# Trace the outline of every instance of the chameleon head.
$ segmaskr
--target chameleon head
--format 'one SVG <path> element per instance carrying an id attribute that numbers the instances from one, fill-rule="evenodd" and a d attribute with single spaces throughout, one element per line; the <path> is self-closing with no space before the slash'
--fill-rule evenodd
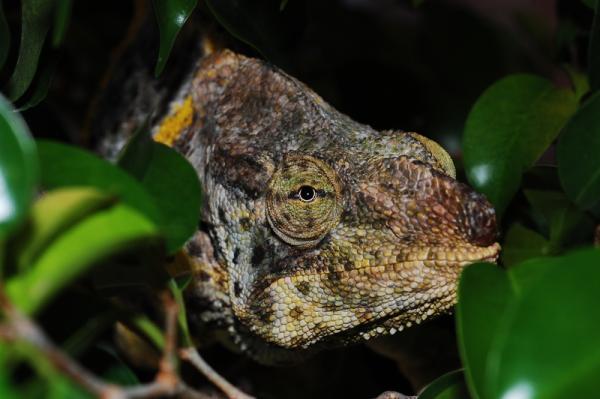
<path id="1" fill-rule="evenodd" d="M 277 238 L 292 248 L 284 257 L 272 260 L 269 271 L 255 288 L 250 307 L 251 330 L 274 344 L 288 348 L 306 348 L 318 343 L 338 344 L 395 332 L 447 310 L 455 303 L 457 277 L 465 265 L 478 260 L 495 261 L 500 247 L 495 243 L 496 231 L 494 210 L 483 196 L 455 180 L 445 171 L 406 156 L 371 158 L 358 168 L 344 169 L 312 156 L 291 154 L 286 156 L 274 173 L 267 188 L 266 211 L 270 227 Z"/>
<path id="2" fill-rule="evenodd" d="M 310 89 L 270 65 L 225 51 L 206 60 L 193 84 L 195 119 L 189 131 L 200 145 L 188 146 L 190 139 L 182 140 L 181 149 L 198 169 L 206 192 L 205 211 L 217 256 L 227 278 L 223 289 L 230 300 L 236 325 L 273 346 L 290 350 L 342 344 L 396 331 L 448 310 L 455 302 L 457 279 L 464 265 L 480 260 L 495 261 L 498 251 L 494 210 L 485 198 L 457 180 L 451 158 L 438 144 L 415 133 L 379 131 L 353 121 L 332 108 Z"/>

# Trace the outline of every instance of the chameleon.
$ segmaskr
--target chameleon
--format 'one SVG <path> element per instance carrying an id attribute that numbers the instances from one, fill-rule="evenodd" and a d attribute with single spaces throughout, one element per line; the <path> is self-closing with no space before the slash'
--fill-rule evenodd
<path id="1" fill-rule="evenodd" d="M 272 64 L 221 49 L 203 57 L 154 130 L 153 137 L 184 155 L 197 171 L 204 191 L 202 215 L 198 231 L 176 259 L 191 271 L 193 278 L 185 292 L 189 321 L 200 332 L 214 329 L 224 331 L 231 344 L 262 363 L 281 363 L 295 360 L 329 347 L 341 346 L 395 333 L 451 310 L 456 301 L 457 281 L 463 267 L 475 261 L 496 261 L 499 251 L 494 209 L 484 196 L 457 180 L 452 158 L 439 144 L 417 133 L 394 130 L 378 131 L 335 110 L 313 91 Z"/>

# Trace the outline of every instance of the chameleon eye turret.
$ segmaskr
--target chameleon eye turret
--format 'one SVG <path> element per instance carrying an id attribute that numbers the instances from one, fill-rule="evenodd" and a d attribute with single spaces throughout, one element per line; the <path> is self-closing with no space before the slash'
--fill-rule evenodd
<path id="1" fill-rule="evenodd" d="M 324 162 L 311 156 L 303 155 L 297 155 L 292 153 L 285 157 L 280 168 L 275 172 L 269 184 L 267 196 L 267 214 L 270 225 L 279 238 L 291 245 L 302 247 L 309 247 L 317 244 L 339 221 L 342 208 L 341 200 L 340 183 L 336 173 L 331 167 Z"/>

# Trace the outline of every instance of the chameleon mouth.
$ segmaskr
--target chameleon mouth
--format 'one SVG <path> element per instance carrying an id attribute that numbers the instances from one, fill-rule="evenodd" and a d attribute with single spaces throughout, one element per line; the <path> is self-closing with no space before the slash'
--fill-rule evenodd
<path id="1" fill-rule="evenodd" d="M 424 260 L 425 262 L 430 261 L 438 262 L 443 261 L 450 263 L 456 262 L 465 265 L 476 262 L 490 262 L 494 263 L 497 261 L 501 248 L 498 242 L 486 247 L 449 248 L 451 249 L 433 249 L 429 252 L 431 256 L 427 256 Z"/>
<path id="2" fill-rule="evenodd" d="M 471 246 L 448 248 L 443 247 L 441 248 L 430 248 L 414 249 L 408 253 L 397 259 L 397 263 L 407 266 L 421 264 L 431 267 L 440 266 L 451 266 L 455 265 L 460 267 L 477 262 L 489 262 L 494 263 L 497 261 L 501 247 L 497 242 L 486 247 L 479 247 Z"/>

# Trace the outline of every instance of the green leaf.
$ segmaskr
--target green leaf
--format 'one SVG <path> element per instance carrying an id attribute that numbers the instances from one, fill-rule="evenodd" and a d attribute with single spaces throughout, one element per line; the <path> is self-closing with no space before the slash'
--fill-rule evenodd
<path id="1" fill-rule="evenodd" d="M 489 354 L 493 345 L 496 331 L 503 321 L 503 317 L 509 304 L 515 300 L 515 293 L 506 272 L 495 265 L 484 263 L 478 263 L 467 267 L 461 275 L 458 291 L 459 298 L 456 310 L 457 330 L 459 349 L 465 370 L 466 380 L 473 398 L 484 398 L 486 370 Z M 491 313 L 495 317 L 490 317 Z"/>
<path id="2" fill-rule="evenodd" d="M 190 333 L 187 319 L 187 315 L 184 298 L 183 297 L 183 288 L 180 287 L 174 279 L 170 279 L 168 286 L 178 306 L 178 323 L 179 329 L 182 333 L 183 339 L 183 346 L 188 347 L 194 345 L 193 340 Z"/>
<path id="3" fill-rule="evenodd" d="M 38 163 L 36 147 L 24 122 L 18 113 L 14 112 L 8 102 L 0 94 L 0 241 L 22 221 L 27 213 L 31 202 L 34 196 L 38 178 Z"/>
<path id="4" fill-rule="evenodd" d="M 551 245 L 544 236 L 530 229 L 525 227 L 519 223 L 515 223 L 510 226 L 507 232 L 503 247 L 502 257 L 503 261 L 506 266 L 511 266 L 526 260 L 537 257 L 544 256 L 549 254 Z"/>
<path id="5" fill-rule="evenodd" d="M 2 2 L 0 0 L 0 71 L 1 71 L 8 56 L 10 47 L 10 32 L 8 24 L 4 13 L 3 6 Z"/>
<path id="6" fill-rule="evenodd" d="M 422 392 L 418 396 L 419 399 L 466 399 L 470 398 L 466 385 L 465 386 L 464 374 L 462 370 L 456 370 L 443 375 L 426 386 Z"/>
<path id="7" fill-rule="evenodd" d="M 200 202 L 201 192 L 199 179 L 196 171 L 186 159 L 174 150 L 162 144 L 154 142 L 145 132 L 141 132 L 126 148 L 119 160 L 119 165 L 136 177 L 144 186 L 153 198 L 161 213 L 161 229 L 166 238 L 167 250 L 170 254 L 176 252 L 191 236 L 195 232 L 200 215 Z"/>
<path id="8" fill-rule="evenodd" d="M 286 51 L 295 46 L 302 34 L 305 24 L 300 18 L 306 13 L 302 11 L 305 2 L 296 1 L 283 4 L 276 1 L 246 1 L 224 0 L 207 0 L 206 4 L 216 19 L 230 34 L 252 47 L 267 59 L 281 67 L 290 64 L 289 60 L 285 55 Z"/>
<path id="9" fill-rule="evenodd" d="M 592 9 L 595 9 L 597 1 L 598 0 L 582 0 L 583 3 L 587 6 Z"/>
<path id="10" fill-rule="evenodd" d="M 103 375 L 104 379 L 115 384 L 131 386 L 140 384 L 140 380 L 133 371 L 120 356 L 114 348 L 106 344 L 100 343 L 97 348 L 115 360 L 112 365 Z"/>
<path id="11" fill-rule="evenodd" d="M 596 1 L 594 5 L 594 16 L 590 33 L 590 38 L 588 50 L 588 71 L 590 82 L 591 91 L 597 91 L 600 87 L 600 3 Z"/>
<path id="12" fill-rule="evenodd" d="M 53 189 L 67 187 L 94 187 L 102 191 L 115 196 L 124 203 L 136 209 L 156 224 L 160 224 L 160 213 L 153 199 L 139 182 L 123 170 L 96 156 L 91 153 L 75 147 L 47 140 L 38 140 L 38 148 L 42 173 L 41 178 L 44 189 Z"/>
<path id="13" fill-rule="evenodd" d="M 577 112 L 566 125 L 557 145 L 557 156 L 559 177 L 567 196 L 579 206 L 585 209 L 591 208 L 600 202 L 600 151 L 600 122 L 598 118 L 600 111 L 600 93 L 595 93 Z"/>
<path id="14" fill-rule="evenodd" d="M 22 10 L 21 37 L 18 58 L 13 74 L 8 82 L 7 87 L 10 99 L 14 101 L 21 97 L 30 85 L 35 75 L 38 65 L 39 58 L 46 36 L 51 24 L 56 2 L 56 0 L 22 0 Z"/>
<path id="15" fill-rule="evenodd" d="M 463 139 L 464 159 L 468 179 L 475 188 L 484 193 L 496 208 L 497 212 L 502 214 L 519 187 L 523 172 L 532 166 L 548 147 L 577 107 L 577 98 L 572 91 L 557 88 L 549 81 L 533 75 L 511 75 L 495 83 L 481 95 L 471 110 L 467 120 Z"/>
<path id="16" fill-rule="evenodd" d="M 549 228 L 549 245 L 548 249 L 550 254 L 557 254 L 566 247 L 581 243 L 590 242 L 593 235 L 593 230 L 594 224 L 590 217 L 575 207 L 568 199 L 564 193 L 558 191 L 544 190 L 524 190 L 524 193 L 530 203 L 543 217 L 546 221 Z"/>
<path id="17" fill-rule="evenodd" d="M 160 32 L 160 45 L 155 72 L 156 76 L 160 75 L 165 66 L 176 38 L 179 32 L 191 14 L 197 3 L 197 0 L 153 0 L 154 8 Z"/>
<path id="18" fill-rule="evenodd" d="M 590 85 L 589 80 L 587 75 L 570 65 L 564 65 L 563 68 L 567 73 L 571 82 L 571 86 L 573 90 L 578 102 L 590 91 Z"/>
<path id="19" fill-rule="evenodd" d="M 87 187 L 83 188 L 72 188 L 55 190 L 46 194 L 34 204 L 31 214 L 29 228 L 17 244 L 17 266 L 19 270 L 24 270 L 36 260 L 40 253 L 62 233 L 83 219 L 114 202 L 114 198 L 93 188 Z"/>
<path id="20" fill-rule="evenodd" d="M 30 90 L 28 91 L 26 95 L 20 98 L 17 104 L 19 111 L 23 111 L 36 106 L 45 99 L 50 88 L 51 87 L 58 62 L 58 56 L 53 56 L 44 64 L 35 79 Z"/>
<path id="21" fill-rule="evenodd" d="M 110 208 L 96 213 L 71 228 L 55 239 L 49 247 L 39 256 L 26 273 L 22 273 L 9 280 L 7 284 L 7 292 L 15 304 L 22 310 L 28 313 L 34 313 L 66 285 L 79 276 L 92 266 L 102 260 L 130 248 L 145 244 L 156 243 L 160 236 L 156 225 L 140 213 L 124 204 L 118 204 Z"/>
<path id="22" fill-rule="evenodd" d="M 70 20 L 72 8 L 72 0 L 58 0 L 55 12 L 54 21 L 52 43 L 53 47 L 57 47 L 63 42 Z"/>
<path id="23" fill-rule="evenodd" d="M 497 339 L 489 355 L 486 386 L 489 398 L 541 398 L 548 399 L 572 397 L 577 398 L 597 397 L 598 383 L 597 377 L 600 372 L 600 318 L 594 317 L 600 304 L 598 293 L 600 277 L 600 251 L 596 249 L 577 252 L 554 260 L 539 260 L 545 272 L 540 274 L 524 288 L 498 333 Z M 521 265 L 511 270 L 509 274 L 514 275 Z"/>

